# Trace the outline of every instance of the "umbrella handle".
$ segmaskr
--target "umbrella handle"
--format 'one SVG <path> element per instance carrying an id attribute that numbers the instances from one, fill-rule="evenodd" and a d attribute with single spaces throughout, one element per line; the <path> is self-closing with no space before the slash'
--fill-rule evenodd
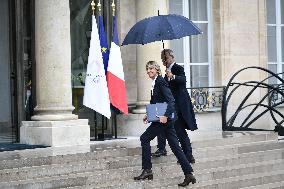
<path id="1" fill-rule="evenodd" d="M 158 9 L 158 16 L 160 16 L 160 11 Z M 163 47 L 163 51 L 164 49 L 164 43 L 162 39 Z"/>

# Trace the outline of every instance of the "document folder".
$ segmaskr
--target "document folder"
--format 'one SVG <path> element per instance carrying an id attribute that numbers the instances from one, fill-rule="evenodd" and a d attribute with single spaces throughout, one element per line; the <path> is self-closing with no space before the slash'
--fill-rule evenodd
<path id="1" fill-rule="evenodd" d="M 169 104 L 166 103 L 158 103 L 154 104 L 150 104 L 146 106 L 146 108 L 147 118 L 148 122 L 159 122 L 159 116 L 164 116 L 165 113 L 167 109 L 167 105 Z M 172 113 L 172 117 L 171 115 L 170 119 L 174 119 L 174 113 Z"/>

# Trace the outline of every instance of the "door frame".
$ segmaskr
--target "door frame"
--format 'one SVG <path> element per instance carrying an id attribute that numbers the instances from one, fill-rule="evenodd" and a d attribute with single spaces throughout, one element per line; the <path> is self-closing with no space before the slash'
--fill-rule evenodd
<path id="1" fill-rule="evenodd" d="M 24 77 L 25 79 L 24 66 L 24 40 L 26 29 L 26 27 L 30 27 L 31 32 L 30 36 L 31 42 L 30 49 L 31 47 L 30 60 L 32 63 L 32 96 L 32 100 L 35 93 L 35 55 L 34 51 L 35 47 L 34 38 L 34 0 L 13 0 L 9 1 L 10 31 L 10 68 L 11 80 L 10 78 L 11 86 L 11 107 L 12 129 L 12 133 L 13 135 L 12 142 L 19 142 L 20 138 L 20 126 L 22 121 L 27 120 L 26 116 L 25 103 L 26 91 Z M 30 16 L 28 19 L 25 14 L 27 5 L 29 6 Z M 30 21 L 30 26 L 26 25 Z"/>

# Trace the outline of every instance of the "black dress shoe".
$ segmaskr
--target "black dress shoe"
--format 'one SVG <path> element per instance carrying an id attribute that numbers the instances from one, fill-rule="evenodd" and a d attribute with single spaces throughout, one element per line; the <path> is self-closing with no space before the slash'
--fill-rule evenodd
<path id="1" fill-rule="evenodd" d="M 189 185 L 189 183 L 195 184 L 196 182 L 196 178 L 190 173 L 191 174 L 186 174 L 185 177 L 184 181 L 181 183 L 177 185 L 180 186 L 184 187 L 188 185 Z"/>
<path id="2" fill-rule="evenodd" d="M 153 173 L 151 169 L 143 169 L 143 172 L 141 173 L 142 174 L 136 177 L 134 177 L 134 180 L 143 180 L 148 179 L 149 180 L 153 180 Z"/>
<path id="3" fill-rule="evenodd" d="M 158 149 L 157 151 L 151 154 L 153 157 L 167 156 L 167 151 L 165 150 L 160 150 Z"/>

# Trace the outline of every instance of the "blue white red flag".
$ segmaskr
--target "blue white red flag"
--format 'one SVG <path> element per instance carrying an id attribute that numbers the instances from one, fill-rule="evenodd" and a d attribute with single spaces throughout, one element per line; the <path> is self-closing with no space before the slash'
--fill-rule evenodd
<path id="1" fill-rule="evenodd" d="M 128 114 L 128 106 L 126 92 L 125 82 L 123 68 L 121 54 L 119 43 L 117 29 L 116 18 L 114 15 L 113 20 L 113 37 L 111 45 L 107 74 L 107 80 L 110 99 L 111 104 L 117 108 L 121 111 L 126 114 Z"/>

